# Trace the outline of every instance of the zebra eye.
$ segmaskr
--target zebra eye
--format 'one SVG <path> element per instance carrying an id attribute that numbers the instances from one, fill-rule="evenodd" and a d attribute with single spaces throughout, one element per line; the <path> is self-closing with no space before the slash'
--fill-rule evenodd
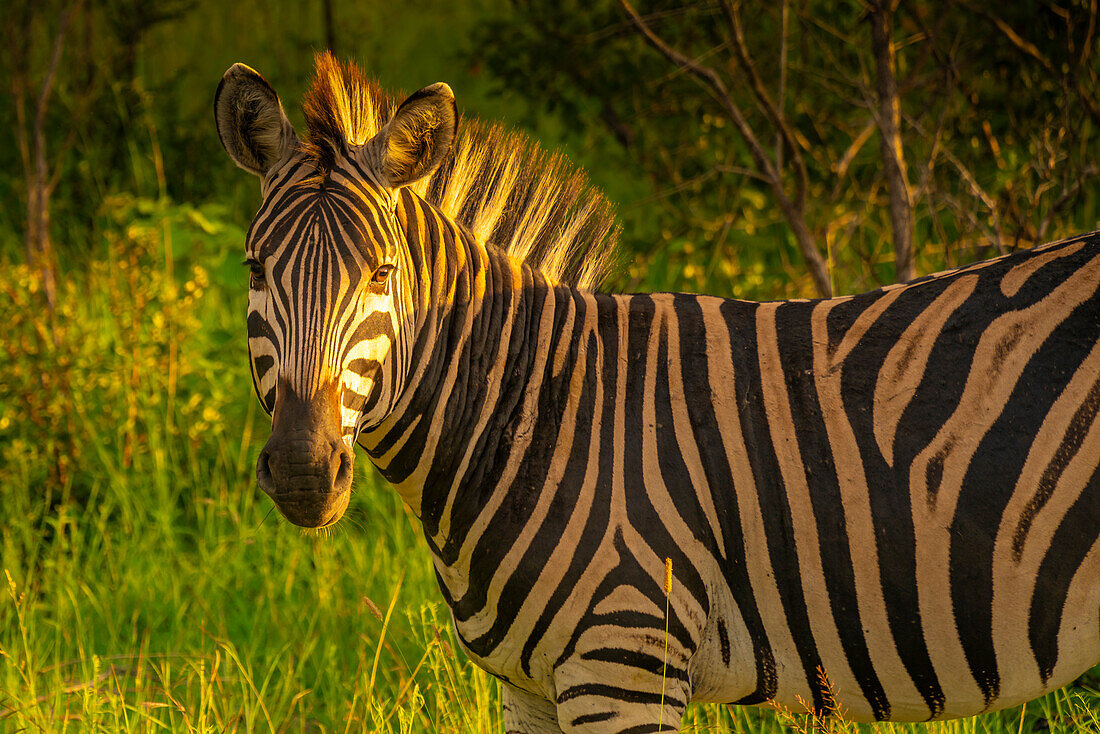
<path id="1" fill-rule="evenodd" d="M 250 269 L 250 287 L 255 290 L 259 290 L 264 287 L 265 273 L 264 267 L 262 263 L 254 259 L 249 258 L 244 262 Z"/>
<path id="2" fill-rule="evenodd" d="M 394 266 L 389 264 L 383 264 L 374 273 L 371 280 L 372 283 L 381 285 L 386 283 L 389 276 L 394 269 Z"/>

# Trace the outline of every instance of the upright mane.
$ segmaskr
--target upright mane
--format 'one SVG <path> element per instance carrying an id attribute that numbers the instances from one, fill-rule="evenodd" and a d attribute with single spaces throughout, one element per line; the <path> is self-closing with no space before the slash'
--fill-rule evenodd
<path id="1" fill-rule="evenodd" d="M 587 289 L 597 289 L 612 270 L 619 231 L 613 208 L 602 192 L 592 186 L 583 172 L 558 153 L 548 153 L 524 134 L 507 130 L 502 125 L 464 118 L 460 120 L 454 152 L 433 174 L 409 187 L 468 230 L 479 241 L 498 248 L 538 269 L 553 281 Z M 392 116 L 401 99 L 367 78 L 352 62 L 341 63 L 327 50 L 316 55 L 316 76 L 302 103 L 308 130 L 304 150 L 323 168 L 331 168 L 337 154 L 371 139 Z"/>

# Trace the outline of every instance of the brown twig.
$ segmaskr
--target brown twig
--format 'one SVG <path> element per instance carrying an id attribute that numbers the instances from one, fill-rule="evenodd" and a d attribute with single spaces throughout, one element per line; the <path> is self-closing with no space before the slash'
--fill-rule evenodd
<path id="1" fill-rule="evenodd" d="M 768 156 L 748 121 L 740 108 L 733 99 L 721 78 L 714 69 L 704 65 L 669 46 L 643 20 L 628 0 L 619 0 L 620 4 L 646 42 L 672 63 L 690 73 L 714 98 L 733 122 L 748 147 L 756 167 L 767 182 L 794 235 L 817 291 L 822 296 L 829 296 L 832 292 L 827 266 L 806 223 L 803 210 L 788 196 L 779 171 Z"/>
<path id="2" fill-rule="evenodd" d="M 1044 56 L 1036 46 L 1021 36 L 1002 18 L 988 9 L 973 4 L 964 0 L 958 0 L 959 5 L 991 22 L 1016 48 L 1026 55 L 1035 59 L 1051 74 L 1056 73 L 1052 62 Z"/>
<path id="3" fill-rule="evenodd" d="M 759 108 L 774 126 L 791 153 L 796 172 L 797 189 L 794 202 L 796 207 L 800 209 L 804 207 L 805 197 L 808 186 L 808 175 L 804 160 L 786 118 L 773 101 L 766 88 L 749 53 L 739 12 L 730 0 L 723 0 L 721 7 L 731 34 L 732 46 L 739 64 L 747 76 Z M 777 168 L 781 167 L 779 154 L 777 156 Z"/>

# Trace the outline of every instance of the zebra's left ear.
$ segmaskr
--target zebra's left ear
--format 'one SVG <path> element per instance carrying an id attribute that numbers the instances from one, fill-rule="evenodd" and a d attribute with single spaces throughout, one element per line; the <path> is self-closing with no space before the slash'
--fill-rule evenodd
<path id="1" fill-rule="evenodd" d="M 383 184 L 391 188 L 398 188 L 412 183 L 431 173 L 444 159 L 453 147 L 457 130 L 457 113 L 455 99 L 450 87 L 444 83 L 435 83 L 414 93 L 399 106 L 392 119 L 364 146 L 367 163 Z"/>

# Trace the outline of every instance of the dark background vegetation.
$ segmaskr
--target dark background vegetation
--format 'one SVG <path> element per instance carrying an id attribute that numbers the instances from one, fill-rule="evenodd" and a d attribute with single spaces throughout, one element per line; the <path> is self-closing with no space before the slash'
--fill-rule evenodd
<path id="1" fill-rule="evenodd" d="M 769 3 L 657 2 L 631 7 L 614 0 L 353 3 L 339 0 L 305 3 L 217 2 L 213 0 L 23 2 L 9 5 L 2 73 L 9 84 L 0 122 L 14 145 L 0 147 L 0 229 L 6 249 L 45 250 L 52 268 L 62 268 L 97 251 L 116 195 L 213 209 L 219 219 L 243 227 L 256 204 L 255 182 L 233 170 L 220 150 L 210 119 L 210 97 L 223 68 L 240 59 L 261 71 L 279 89 L 293 120 L 317 49 L 327 46 L 356 61 L 388 87 L 412 89 L 437 80 L 449 81 L 466 113 L 503 119 L 568 152 L 620 206 L 629 270 L 616 287 L 690 290 L 759 298 L 851 292 L 1008 251 L 1095 226 L 1098 215 L 1096 158 L 1100 112 L 1097 12 L 1095 0 L 941 0 L 879 5 L 879 0 L 783 0 Z M 648 44 L 638 24 L 643 24 L 673 57 Z"/>
<path id="2" fill-rule="evenodd" d="M 219 77 L 236 60 L 254 66 L 274 85 L 300 131 L 299 99 L 311 76 L 313 52 L 328 46 L 392 88 L 408 90 L 446 80 L 466 114 L 506 121 L 569 155 L 619 205 L 624 267 L 608 286 L 623 290 L 684 290 L 760 300 L 853 293 L 1096 228 L 1100 213 L 1100 33 L 1097 0 L 772 0 L 768 2 L 576 0 L 239 1 L 209 0 L 8 0 L 0 18 L 0 259 L 0 564 L 10 577 L 9 595 L 0 599 L 0 729 L 56 730 L 62 721 L 95 721 L 105 730 L 140 730 L 151 721 L 174 731 L 268 730 L 497 731 L 493 685 L 454 653 L 421 540 L 394 494 L 361 465 L 355 503 L 335 537 L 299 536 L 273 516 L 253 485 L 252 464 L 267 431 L 251 393 L 242 324 L 248 271 L 240 265 L 245 230 L 259 203 L 258 181 L 233 166 L 219 145 L 210 108 Z M 1064 696 L 960 731 L 1095 728 L 1098 697 L 1093 674 Z M 693 721 L 725 731 L 781 730 L 790 721 L 712 711 Z M 392 621 L 378 609 L 401 597 Z"/>

